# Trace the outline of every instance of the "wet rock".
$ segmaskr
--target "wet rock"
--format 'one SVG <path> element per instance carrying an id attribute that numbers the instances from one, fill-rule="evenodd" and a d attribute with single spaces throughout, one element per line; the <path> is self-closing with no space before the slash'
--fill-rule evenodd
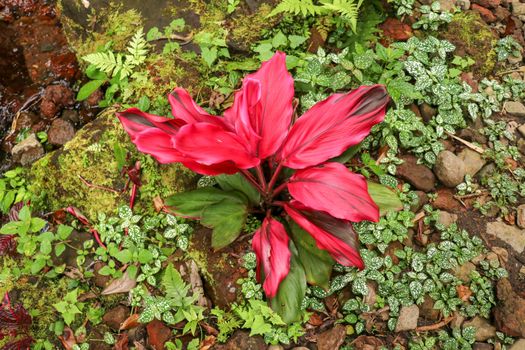
<path id="1" fill-rule="evenodd" d="M 479 14 L 483 20 L 487 23 L 492 23 L 496 21 L 497 19 L 495 15 L 488 9 L 484 7 L 477 4 L 472 4 L 471 9 Z"/>
<path id="2" fill-rule="evenodd" d="M 498 21 L 506 21 L 506 20 L 510 15 L 511 17 L 511 12 L 505 8 L 500 6 L 495 9 L 494 8 L 494 13 Z"/>
<path id="3" fill-rule="evenodd" d="M 398 319 L 395 330 L 395 332 L 399 332 L 404 331 L 413 330 L 417 327 L 417 323 L 419 316 L 419 309 L 417 305 L 413 305 L 409 306 L 403 306 L 400 311 Z"/>
<path id="4" fill-rule="evenodd" d="M 493 310 L 497 329 L 508 335 L 518 337 L 525 337 L 525 300 L 512 290 L 512 286 L 508 278 L 502 278 L 497 283 L 497 297 L 499 302 Z"/>
<path id="5" fill-rule="evenodd" d="M 472 2 L 481 6 L 488 8 L 495 8 L 499 6 L 501 2 L 501 0 L 472 0 Z"/>
<path id="6" fill-rule="evenodd" d="M 383 31 L 383 35 L 387 40 L 387 42 L 401 41 L 405 41 L 412 37 L 413 33 L 412 28 L 408 25 L 402 22 L 396 18 L 389 18 L 378 27 Z"/>
<path id="7" fill-rule="evenodd" d="M 346 327 L 340 324 L 337 324 L 331 329 L 322 333 L 318 334 L 317 339 L 317 350 L 330 350 L 339 349 L 343 343 L 346 336 Z"/>
<path id="8" fill-rule="evenodd" d="M 517 221 L 516 219 L 517 226 L 523 229 L 525 229 L 525 204 L 521 204 L 523 205 L 518 206 L 517 211 Z"/>
<path id="9" fill-rule="evenodd" d="M 250 337 L 248 332 L 244 331 L 235 331 L 226 344 L 218 344 L 213 346 L 211 350 L 266 350 L 267 346 L 261 336 L 254 336 Z"/>
<path id="10" fill-rule="evenodd" d="M 419 106 L 420 113 L 421 112 L 422 119 L 427 123 L 431 121 L 433 117 L 437 114 L 437 110 L 428 104 L 426 103 L 424 103 Z"/>
<path id="11" fill-rule="evenodd" d="M 13 147 L 11 151 L 13 159 L 13 161 L 17 162 L 24 166 L 30 165 L 40 158 L 44 155 L 44 151 L 43 147 L 36 137 L 36 134 L 31 134 L 25 139 Z"/>
<path id="12" fill-rule="evenodd" d="M 469 282 L 470 280 L 470 276 L 473 271 L 476 271 L 476 267 L 473 263 L 469 262 L 466 262 L 465 264 L 455 267 L 453 270 L 454 275 L 458 278 L 464 282 Z"/>
<path id="13" fill-rule="evenodd" d="M 508 225 L 500 221 L 493 222 L 487 223 L 487 234 L 492 236 L 503 241 L 509 245 L 519 254 L 523 252 L 525 248 L 525 230 L 519 228 L 515 226 Z"/>
<path id="14" fill-rule="evenodd" d="M 523 105 L 523 103 L 515 101 L 509 101 L 505 103 L 504 107 L 506 112 L 511 115 L 518 117 L 525 117 L 525 105 Z"/>
<path id="15" fill-rule="evenodd" d="M 98 116 L 96 120 L 86 125 L 76 133 L 74 138 L 61 148 L 48 154 L 33 165 L 29 173 L 34 193 L 46 193 L 46 204 L 50 211 L 74 205 L 85 215 L 90 219 L 95 218 L 98 212 L 109 213 L 123 204 L 128 202 L 129 198 L 119 192 L 125 187 L 127 178 L 121 175 L 114 155 L 113 144 L 117 143 L 135 159 L 140 159 L 143 164 L 140 176 L 144 188 L 151 188 L 142 192 L 136 204 L 151 203 L 154 196 L 159 195 L 164 198 L 177 192 L 194 188 L 197 179 L 196 175 L 179 164 L 159 164 L 150 157 L 139 153 L 114 115 L 114 110 L 108 109 Z M 88 187 L 81 177 L 88 183 L 116 190 L 115 192 Z"/>
<path id="16" fill-rule="evenodd" d="M 524 350 L 525 348 L 525 339 L 519 339 L 511 346 L 509 350 Z"/>
<path id="17" fill-rule="evenodd" d="M 130 314 L 130 312 L 128 308 L 122 305 L 119 305 L 106 312 L 106 313 L 103 317 L 103 322 L 107 325 L 112 329 L 116 331 L 120 329 L 121 324 L 127 319 Z"/>
<path id="18" fill-rule="evenodd" d="M 493 337 L 495 337 L 496 333 L 496 327 L 490 324 L 489 321 L 484 318 L 477 316 L 471 320 L 467 321 L 463 324 L 463 328 L 468 327 L 475 327 L 476 329 L 475 337 L 476 341 L 482 342 L 487 340 Z"/>
<path id="19" fill-rule="evenodd" d="M 171 329 L 162 322 L 158 320 L 154 319 L 153 321 L 149 323 L 146 327 L 148 336 L 148 344 L 155 350 L 165 350 L 164 344 L 172 337 L 172 333 Z"/>
<path id="20" fill-rule="evenodd" d="M 446 227 L 447 227 L 454 223 L 458 220 L 458 216 L 456 214 L 452 214 L 442 210 L 440 211 L 439 211 L 437 223 L 444 225 Z"/>
<path id="21" fill-rule="evenodd" d="M 462 160 L 465 165 L 465 173 L 473 177 L 486 163 L 486 160 L 482 158 L 482 157 L 479 153 L 472 150 L 467 147 L 458 153 L 458 157 Z"/>
<path id="22" fill-rule="evenodd" d="M 397 176 L 413 185 L 416 189 L 421 190 L 427 192 L 434 190 L 435 177 L 431 170 L 427 167 L 421 164 L 417 164 L 417 158 L 411 155 L 407 155 L 400 158 L 405 162 L 397 167 Z"/>
<path id="23" fill-rule="evenodd" d="M 90 95 L 85 101 L 86 104 L 90 107 L 96 107 L 98 106 L 100 101 L 102 100 L 104 96 L 103 92 L 99 89 L 98 89 Z"/>
<path id="24" fill-rule="evenodd" d="M 440 152 L 437 158 L 436 162 L 434 166 L 434 172 L 439 180 L 447 187 L 454 187 L 463 182 L 464 178 L 466 172 L 465 165 L 462 160 L 453 153 L 449 151 L 445 150 Z"/>
<path id="25" fill-rule="evenodd" d="M 72 109 L 68 109 L 63 111 L 61 117 L 62 119 L 67 121 L 73 124 L 76 124 L 80 122 L 80 117 L 77 111 L 76 111 Z"/>
<path id="26" fill-rule="evenodd" d="M 45 89 L 40 107 L 41 115 L 45 118 L 50 119 L 54 117 L 62 108 L 73 105 L 74 101 L 75 101 L 73 91 L 66 86 L 60 85 L 50 85 Z"/>
<path id="27" fill-rule="evenodd" d="M 20 114 L 13 126 L 15 131 L 19 131 L 23 129 L 29 129 L 35 124 L 39 121 L 39 119 L 37 115 L 31 112 L 27 111 L 24 111 L 20 113 Z"/>
<path id="28" fill-rule="evenodd" d="M 479 342 L 475 342 L 472 347 L 472 350 L 493 350 L 494 348 L 494 346 L 492 344 Z"/>
<path id="29" fill-rule="evenodd" d="M 49 143 L 54 145 L 61 146 L 65 144 L 73 138 L 75 134 L 75 130 L 73 126 L 68 120 L 60 119 L 55 119 L 52 123 L 48 132 L 48 139 Z"/>

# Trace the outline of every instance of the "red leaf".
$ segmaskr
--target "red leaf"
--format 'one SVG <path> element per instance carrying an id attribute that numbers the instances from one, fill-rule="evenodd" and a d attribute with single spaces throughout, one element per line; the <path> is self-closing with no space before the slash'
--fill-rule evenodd
<path id="1" fill-rule="evenodd" d="M 226 162 L 233 162 L 237 168 L 244 169 L 250 168 L 259 164 L 260 160 L 250 155 L 243 142 L 237 135 L 218 126 L 206 123 L 198 123 L 194 124 L 189 124 L 181 128 L 176 137 L 175 147 L 188 158 L 200 164 L 206 165 L 227 164 Z"/>
<path id="2" fill-rule="evenodd" d="M 292 219 L 315 239 L 318 248 L 325 250 L 339 263 L 345 266 L 355 266 L 360 269 L 364 269 L 364 263 L 358 252 L 358 239 L 357 234 L 353 229 L 351 222 L 335 218 L 326 213 L 313 210 L 296 201 L 292 201 L 284 206 L 287 213 Z"/>
<path id="3" fill-rule="evenodd" d="M 115 343 L 114 350 L 127 350 L 129 349 L 128 344 L 129 340 L 128 335 L 128 333 L 123 333 L 121 334 L 120 334 L 117 342 Z"/>
<path id="4" fill-rule="evenodd" d="M 26 309 L 20 304 L 12 305 L 7 304 L 0 309 L 0 330 L 13 330 L 18 333 L 22 333 L 27 331 L 32 324 L 32 320 Z"/>
<path id="5" fill-rule="evenodd" d="M 290 126 L 293 109 L 292 103 L 294 95 L 293 79 L 286 67 L 286 54 L 277 51 L 271 59 L 263 63 L 258 71 L 245 77 L 242 89 L 236 93 L 233 106 L 224 113 L 226 121 L 235 126 L 235 131 L 245 142 L 249 147 L 251 154 L 261 159 L 271 156 L 280 148 L 288 132 Z"/>
<path id="6" fill-rule="evenodd" d="M 1 349 L 2 350 L 29 350 L 31 345 L 34 341 L 34 339 L 28 336 L 23 338 L 16 341 L 10 342 L 4 345 Z"/>
<path id="7" fill-rule="evenodd" d="M 274 297 L 277 293 L 281 281 L 285 278 L 289 271 L 290 265 L 291 253 L 288 246 L 289 238 L 283 225 L 278 221 L 270 217 L 264 219 L 260 229 L 256 231 L 253 237 L 252 244 L 253 249 L 257 257 L 257 277 L 260 282 L 261 278 L 261 264 L 263 268 L 265 277 L 263 287 L 268 298 Z"/>
<path id="8" fill-rule="evenodd" d="M 15 235 L 0 235 L 0 256 L 13 254 L 12 253 L 15 251 L 16 247 Z"/>
<path id="9" fill-rule="evenodd" d="M 343 164 L 332 162 L 312 168 L 297 171 L 290 179 L 287 187 L 292 197 L 309 207 L 316 210 L 324 211 L 337 218 L 357 222 L 364 220 L 377 222 L 379 219 L 379 209 L 368 193 L 368 187 L 365 178 L 361 175 L 355 174 L 349 171 Z"/>
<path id="10" fill-rule="evenodd" d="M 168 99 L 171 106 L 172 114 L 175 118 L 184 122 L 184 124 L 191 124 L 203 122 L 212 124 L 223 127 L 226 126 L 222 118 L 216 116 L 212 116 L 194 102 L 194 101 L 185 89 L 180 88 L 176 88 L 168 95 Z"/>
<path id="11" fill-rule="evenodd" d="M 338 156 L 351 146 L 358 144 L 369 134 L 371 127 L 384 119 L 386 107 L 389 100 L 385 87 L 381 85 L 364 86 L 345 94 L 335 94 L 315 105 L 301 117 L 297 121 L 293 126 L 278 156 L 282 160 L 283 165 L 295 169 L 301 169 L 319 164 L 331 158 Z"/>

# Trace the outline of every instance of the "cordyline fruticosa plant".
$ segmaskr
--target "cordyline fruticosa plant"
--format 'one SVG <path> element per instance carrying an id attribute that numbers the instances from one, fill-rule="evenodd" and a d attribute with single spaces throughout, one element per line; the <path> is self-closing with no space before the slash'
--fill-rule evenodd
<path id="1" fill-rule="evenodd" d="M 367 182 L 363 176 L 351 172 L 342 164 L 331 160 L 362 141 L 369 134 L 371 127 L 383 120 L 389 99 L 383 85 L 363 86 L 348 93 L 337 93 L 318 103 L 298 119 L 294 118 L 294 82 L 285 65 L 285 54 L 278 52 L 268 61 L 263 63 L 258 71 L 245 77 L 241 89 L 236 92 L 233 106 L 225 111 L 222 117 L 210 115 L 194 102 L 186 90 L 177 87 L 168 97 L 172 110 L 173 119 L 147 114 L 133 107 L 117 115 L 139 150 L 152 156 L 162 163 L 179 162 L 199 174 L 216 175 L 220 188 L 208 187 L 178 194 L 168 199 L 165 203 L 178 215 L 199 219 L 203 225 L 213 228 L 212 245 L 216 248 L 222 248 L 235 240 L 240 233 L 250 210 L 264 216 L 261 227 L 254 234 L 252 244 L 257 257 L 257 275 L 268 298 L 272 298 L 272 306 L 288 321 L 296 320 L 307 282 L 326 287 L 334 260 L 343 265 L 363 268 L 364 264 L 357 249 L 358 239 L 351 223 L 364 220 L 379 221 L 379 209 L 368 192 Z"/>

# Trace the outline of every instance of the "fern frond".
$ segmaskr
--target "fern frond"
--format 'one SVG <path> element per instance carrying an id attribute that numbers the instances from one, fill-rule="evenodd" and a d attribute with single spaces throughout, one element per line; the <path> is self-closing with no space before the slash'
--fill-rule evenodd
<path id="1" fill-rule="evenodd" d="M 130 54 L 126 56 L 127 63 L 136 66 L 144 63 L 148 53 L 147 42 L 145 38 L 144 33 L 141 27 L 137 32 L 132 38 L 127 47 L 127 50 Z"/>
<path id="2" fill-rule="evenodd" d="M 342 17 L 349 23 L 351 27 L 354 32 L 356 31 L 359 9 L 361 5 L 363 0 L 359 0 L 357 3 L 355 0 L 335 0 L 331 1 L 323 1 L 323 7 L 330 11 L 338 13 Z"/>
<path id="3" fill-rule="evenodd" d="M 117 58 L 111 50 L 107 52 L 102 52 L 89 54 L 81 58 L 89 63 L 94 65 L 97 69 L 105 73 L 109 76 L 112 76 L 115 69 L 118 65 Z"/>
<path id="4" fill-rule="evenodd" d="M 312 0 L 282 0 L 276 8 L 273 9 L 269 16 L 273 16 L 280 13 L 288 13 L 296 15 L 302 15 L 303 17 L 316 15 L 321 13 L 323 10 L 322 6 L 315 5 Z"/>

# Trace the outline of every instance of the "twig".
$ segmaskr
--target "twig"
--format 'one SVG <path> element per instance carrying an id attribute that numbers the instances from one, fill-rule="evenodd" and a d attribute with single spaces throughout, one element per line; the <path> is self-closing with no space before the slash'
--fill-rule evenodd
<path id="1" fill-rule="evenodd" d="M 119 192 L 111 188 L 106 187 L 98 185 L 91 183 L 85 179 L 80 175 L 77 176 L 80 178 L 80 179 L 87 187 L 92 188 L 108 191 L 117 194 L 119 194 Z"/>
<path id="2" fill-rule="evenodd" d="M 453 198 L 460 202 L 464 207 L 468 209 L 468 207 L 464 201 L 462 200 L 465 199 L 473 198 L 478 197 L 486 194 L 489 192 L 486 190 L 481 191 L 483 192 L 470 194 L 464 195 L 454 195 Z"/>
<path id="3" fill-rule="evenodd" d="M 485 150 L 481 147 L 477 146 L 476 145 L 457 136 L 456 136 L 449 132 L 446 132 L 447 134 L 448 135 L 454 139 L 462 143 L 466 146 L 479 153 L 479 154 L 483 154 Z"/>
<path id="4" fill-rule="evenodd" d="M 434 330 L 439 329 L 445 326 L 452 321 L 455 317 L 453 316 L 449 316 L 449 317 L 437 323 L 431 325 L 418 327 L 415 330 L 418 332 L 430 331 Z"/>
<path id="5" fill-rule="evenodd" d="M 191 32 L 189 34 L 185 36 L 177 34 L 173 34 L 169 36 L 161 36 L 151 40 L 150 41 L 170 40 L 174 40 L 181 41 L 180 45 L 186 45 L 190 43 L 193 39 L 194 34 L 195 33 Z"/>

